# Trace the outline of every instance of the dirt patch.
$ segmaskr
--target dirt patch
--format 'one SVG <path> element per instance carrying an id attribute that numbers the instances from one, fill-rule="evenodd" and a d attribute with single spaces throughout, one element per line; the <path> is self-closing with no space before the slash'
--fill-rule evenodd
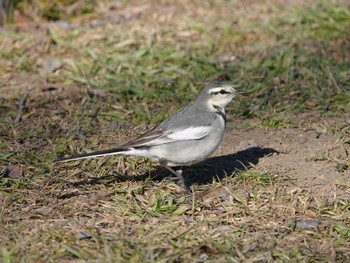
<path id="1" fill-rule="evenodd" d="M 350 190 L 349 186 L 350 178 L 350 169 L 342 169 L 344 164 L 346 168 L 346 153 L 350 151 L 350 144 L 344 144 L 335 136 L 312 129 L 290 129 L 292 128 L 278 130 L 269 128 L 259 128 L 251 130 L 236 130 L 229 128 L 220 147 L 217 150 L 214 155 L 218 156 L 241 151 L 245 151 L 249 152 L 252 149 L 270 149 L 271 154 L 260 156 L 259 161 L 251 165 L 256 169 L 280 176 L 286 177 L 284 181 L 291 189 L 295 188 L 299 188 L 307 192 L 310 196 L 317 197 L 336 197 L 350 199 Z M 250 153 L 254 155 L 261 153 Z"/>

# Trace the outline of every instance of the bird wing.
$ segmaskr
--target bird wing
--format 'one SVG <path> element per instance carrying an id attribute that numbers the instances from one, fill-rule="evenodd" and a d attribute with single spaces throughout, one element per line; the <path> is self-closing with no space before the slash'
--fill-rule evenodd
<path id="1" fill-rule="evenodd" d="M 123 148 L 132 147 L 140 147 L 144 146 L 146 147 L 179 141 L 197 140 L 206 137 L 211 131 L 211 124 L 217 117 L 217 115 L 210 112 L 206 112 L 199 109 L 192 103 L 180 109 L 156 127 L 148 132 L 122 146 Z"/>
<path id="2" fill-rule="evenodd" d="M 211 129 L 210 126 L 199 126 L 195 127 L 191 126 L 183 129 L 178 129 L 173 131 L 165 136 L 168 138 L 176 141 L 183 140 L 197 140 L 202 138 L 208 135 Z"/>
<path id="3" fill-rule="evenodd" d="M 197 140 L 203 138 L 209 134 L 211 129 L 210 126 L 199 126 L 195 127 L 191 126 L 190 127 L 182 128 L 180 127 L 176 129 L 172 130 L 164 130 L 159 127 L 148 132 L 142 135 L 136 139 L 127 143 L 122 146 L 123 148 L 128 147 L 132 147 L 153 146 L 178 141 Z"/>

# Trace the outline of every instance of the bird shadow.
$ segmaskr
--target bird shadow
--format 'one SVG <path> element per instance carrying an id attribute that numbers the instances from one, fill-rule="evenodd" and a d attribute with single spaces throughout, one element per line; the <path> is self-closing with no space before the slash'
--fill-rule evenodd
<path id="1" fill-rule="evenodd" d="M 213 157 L 207 159 L 201 163 L 187 167 L 183 167 L 183 175 L 187 186 L 194 184 L 200 185 L 212 183 L 213 179 L 220 180 L 228 176 L 232 176 L 235 172 L 248 170 L 259 162 L 259 159 L 279 152 L 272 148 L 254 147 L 250 147 L 232 154 Z M 140 177 L 150 176 L 154 180 L 162 180 L 170 175 L 163 167 L 158 167 L 150 173 L 142 175 Z"/>
<path id="2" fill-rule="evenodd" d="M 200 185 L 212 183 L 214 179 L 216 180 L 220 180 L 228 176 L 232 176 L 235 172 L 248 170 L 259 162 L 259 159 L 279 152 L 271 148 L 266 148 L 255 146 L 257 147 L 249 147 L 241 151 L 231 154 L 213 157 L 207 159 L 203 162 L 198 164 L 186 167 L 175 167 L 183 170 L 182 174 L 183 174 L 186 186 L 190 186 L 194 184 Z M 76 186 L 90 184 L 107 184 L 115 182 L 136 181 L 143 181 L 149 179 L 153 181 L 160 181 L 173 176 L 170 172 L 161 166 L 158 166 L 152 171 L 134 176 L 130 176 L 110 174 L 100 177 L 96 177 L 86 180 L 70 183 Z"/>

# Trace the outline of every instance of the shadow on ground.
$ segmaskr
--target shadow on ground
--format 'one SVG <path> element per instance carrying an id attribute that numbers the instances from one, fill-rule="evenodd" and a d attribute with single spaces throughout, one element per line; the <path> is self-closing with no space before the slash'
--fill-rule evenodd
<path id="1" fill-rule="evenodd" d="M 277 151 L 271 148 L 254 147 L 250 147 L 246 149 L 232 154 L 213 157 L 209 158 L 203 162 L 189 167 L 184 167 L 183 171 L 183 175 L 188 186 L 195 184 L 201 185 L 204 184 L 212 183 L 213 179 L 220 180 L 227 176 L 232 176 L 235 172 L 248 170 L 259 162 L 259 159 L 274 153 L 279 153 Z M 151 177 L 155 180 L 163 179 L 170 174 L 161 167 L 160 167 L 151 172 Z"/>
<path id="2" fill-rule="evenodd" d="M 235 172 L 248 170 L 259 162 L 259 159 L 277 152 L 274 148 L 250 147 L 246 149 L 232 154 L 212 157 L 199 164 L 188 167 L 183 167 L 183 174 L 187 186 L 194 184 L 200 185 L 205 184 L 212 183 L 213 179 L 220 180 L 227 176 L 232 176 Z M 105 176 L 92 178 L 93 179 L 78 181 L 70 184 L 76 186 L 88 184 L 107 184 L 118 181 L 118 182 L 131 181 L 143 181 L 150 177 L 152 181 L 159 181 L 172 176 L 167 170 L 160 166 L 158 166 L 153 171 L 134 176 L 125 176 L 118 174 L 110 174 Z"/>
<path id="3" fill-rule="evenodd" d="M 232 176 L 235 172 L 248 170 L 259 162 L 259 159 L 274 153 L 279 153 L 274 149 L 270 148 L 254 147 L 249 147 L 249 148 L 232 154 L 213 157 L 209 158 L 202 163 L 189 167 L 184 169 L 184 174 L 186 181 L 189 185 L 196 184 L 205 184 L 212 183 L 214 179 L 222 179 L 227 176 Z"/>

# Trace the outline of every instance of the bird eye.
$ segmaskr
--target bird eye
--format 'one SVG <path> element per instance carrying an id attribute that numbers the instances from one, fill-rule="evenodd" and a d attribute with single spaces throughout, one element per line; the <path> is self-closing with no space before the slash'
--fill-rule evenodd
<path id="1" fill-rule="evenodd" d="M 222 90 L 209 93 L 213 96 L 220 94 L 225 95 L 223 94 L 227 94 L 231 93 L 227 91 L 223 89 Z"/>

